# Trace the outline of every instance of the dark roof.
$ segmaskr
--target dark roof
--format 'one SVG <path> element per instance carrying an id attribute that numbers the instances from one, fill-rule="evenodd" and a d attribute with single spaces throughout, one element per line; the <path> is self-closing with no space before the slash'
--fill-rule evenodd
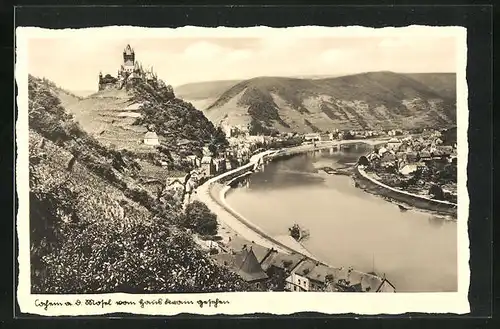
<path id="1" fill-rule="evenodd" d="M 236 253 L 241 251 L 246 247 L 250 248 L 251 247 L 256 257 L 258 262 L 261 263 L 262 261 L 270 251 L 269 248 L 264 247 L 260 245 L 250 242 L 249 241 L 238 236 L 234 236 L 228 244 L 229 247 L 236 252 Z"/>
<path id="2" fill-rule="evenodd" d="M 268 278 L 267 274 L 263 271 L 254 254 L 251 248 L 249 248 L 236 253 L 237 254 L 223 253 L 214 255 L 213 258 L 218 262 L 230 268 L 234 272 L 238 274 L 241 278 L 248 282 L 253 282 L 263 280 Z"/>
<path id="3" fill-rule="evenodd" d="M 234 264 L 238 274 L 246 281 L 250 282 L 255 281 L 263 280 L 268 278 L 267 274 L 263 270 L 258 261 L 251 247 L 235 255 L 235 262 Z"/>
<path id="4" fill-rule="evenodd" d="M 323 283 L 325 282 L 325 277 L 329 274 L 334 275 L 334 269 L 330 268 L 326 265 L 320 264 L 312 260 L 307 260 L 303 262 L 296 268 L 295 273 L 308 278 L 310 280 Z"/>
<path id="5" fill-rule="evenodd" d="M 262 268 L 266 271 L 272 266 L 286 270 L 293 270 L 304 258 L 304 256 L 300 254 L 287 254 L 278 252 L 274 252 L 267 257 L 261 264 Z"/>
<path id="6" fill-rule="evenodd" d="M 390 282 L 388 280 L 384 279 L 379 286 L 376 291 L 377 292 L 395 292 L 396 290 L 395 286 Z"/>

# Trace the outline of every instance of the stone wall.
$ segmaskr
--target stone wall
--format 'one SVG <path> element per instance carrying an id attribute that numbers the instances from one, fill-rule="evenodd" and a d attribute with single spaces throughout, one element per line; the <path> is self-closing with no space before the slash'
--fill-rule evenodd
<path id="1" fill-rule="evenodd" d="M 434 211 L 442 214 L 457 216 L 457 205 L 453 203 L 445 201 L 431 199 L 424 196 L 414 194 L 388 186 L 378 181 L 371 177 L 363 170 L 359 168 L 356 168 L 355 173 L 355 178 L 359 187 L 371 193 L 383 196 L 406 204 L 412 207 L 420 208 L 421 209 Z"/>

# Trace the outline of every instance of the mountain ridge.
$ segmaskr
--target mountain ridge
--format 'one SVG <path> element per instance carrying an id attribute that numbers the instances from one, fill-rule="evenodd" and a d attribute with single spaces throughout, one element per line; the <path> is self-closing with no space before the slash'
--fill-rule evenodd
<path id="1" fill-rule="evenodd" d="M 280 77 L 257 77 L 239 82 L 227 90 L 205 110 L 205 114 L 214 124 L 225 123 L 229 125 L 249 124 L 253 121 L 280 131 L 289 131 L 308 132 L 318 130 L 345 129 L 391 129 L 396 127 L 415 128 L 439 126 L 452 126 L 456 120 L 455 106 L 456 100 L 456 78 L 454 73 L 438 73 L 404 74 L 387 71 L 363 73 L 331 78 L 307 79 Z"/>

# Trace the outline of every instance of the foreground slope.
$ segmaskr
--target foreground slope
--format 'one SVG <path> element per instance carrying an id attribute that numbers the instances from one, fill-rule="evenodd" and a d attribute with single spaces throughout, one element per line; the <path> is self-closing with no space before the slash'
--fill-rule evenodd
<path id="1" fill-rule="evenodd" d="M 167 195 L 158 199 L 132 178 L 138 169 L 135 159 L 127 153 L 109 149 L 85 132 L 70 114 L 66 112 L 56 92 L 42 80 L 29 76 L 30 233 L 31 253 L 31 287 L 33 293 L 102 293 L 111 292 L 152 293 L 236 291 L 253 289 L 237 276 L 211 261 L 204 252 L 195 245 L 191 236 L 182 225 L 182 211 L 180 204 Z"/>
<path id="2" fill-rule="evenodd" d="M 273 77 L 260 77 L 240 82 L 223 93 L 205 112 L 208 118 L 216 124 L 223 122 L 233 125 L 245 125 L 256 122 L 268 127 L 282 131 L 312 132 L 336 129 L 381 129 L 435 127 L 451 126 L 455 124 L 456 117 L 455 74 L 402 74 L 390 72 L 372 72 L 333 78 L 317 79 L 304 79 Z"/>

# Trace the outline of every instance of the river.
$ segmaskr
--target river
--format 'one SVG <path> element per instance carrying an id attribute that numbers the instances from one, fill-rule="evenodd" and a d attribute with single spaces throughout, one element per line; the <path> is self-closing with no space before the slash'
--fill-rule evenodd
<path id="1" fill-rule="evenodd" d="M 401 212 L 397 206 L 355 187 L 351 177 L 339 175 L 329 175 L 315 168 L 325 166 L 337 168 L 356 161 L 358 157 L 370 151 L 366 145 L 353 146 L 343 150 L 326 150 L 297 155 L 293 157 L 268 164 L 264 171 L 252 175 L 249 188 L 238 188 L 227 194 L 227 202 L 238 212 L 273 236 L 286 235 L 290 226 L 296 223 L 308 230 L 311 236 L 302 244 L 317 257 L 334 266 L 352 266 L 358 270 L 383 274 L 396 286 L 398 292 L 445 292 L 457 290 L 457 232 L 456 221 L 413 210 Z"/>

